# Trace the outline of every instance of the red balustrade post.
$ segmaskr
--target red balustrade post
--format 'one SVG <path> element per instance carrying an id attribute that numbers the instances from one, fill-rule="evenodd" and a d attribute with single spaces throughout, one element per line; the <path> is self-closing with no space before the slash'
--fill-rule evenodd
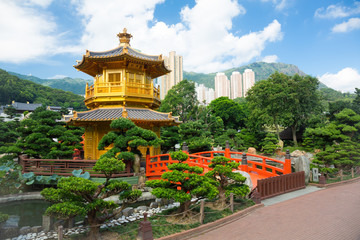
<path id="1" fill-rule="evenodd" d="M 231 158 L 230 149 L 229 142 L 227 139 L 226 144 L 226 146 L 224 156 L 227 158 Z"/>
<path id="2" fill-rule="evenodd" d="M 149 148 L 147 148 L 146 153 L 146 168 L 145 168 L 147 173 L 150 172 L 150 165 L 149 167 L 150 161 L 150 152 Z"/>
<path id="3" fill-rule="evenodd" d="M 288 174 L 291 173 L 291 159 L 289 150 L 287 148 L 285 156 L 284 170 L 284 174 Z"/>

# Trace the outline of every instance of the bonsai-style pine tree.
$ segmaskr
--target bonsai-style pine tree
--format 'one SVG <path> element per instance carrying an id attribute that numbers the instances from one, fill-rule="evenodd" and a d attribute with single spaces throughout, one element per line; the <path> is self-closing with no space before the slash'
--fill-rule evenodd
<path id="1" fill-rule="evenodd" d="M 162 174 L 161 180 L 151 180 L 146 182 L 146 185 L 153 188 L 152 194 L 159 198 L 171 199 L 180 202 L 179 213 L 183 213 L 184 218 L 189 214 L 188 210 L 192 203 L 191 200 L 193 197 L 202 198 L 207 198 L 211 199 L 217 196 L 218 192 L 211 179 L 200 175 L 204 172 L 202 168 L 195 166 L 190 166 L 186 163 L 183 162 L 187 160 L 188 155 L 181 151 L 171 153 L 171 159 L 180 161 L 179 163 L 175 163 L 168 166 L 169 171 Z"/>
<path id="2" fill-rule="evenodd" d="M 55 203 L 46 210 L 46 214 L 61 219 L 68 219 L 80 215 L 86 215 L 88 219 L 91 228 L 88 239 L 99 239 L 99 234 L 100 224 L 104 223 L 107 220 L 112 218 L 124 208 L 125 204 L 123 204 L 120 209 L 113 201 L 105 201 L 104 199 L 117 194 L 120 194 L 120 198 L 127 202 L 135 201 L 141 194 L 141 191 L 137 190 L 131 191 L 131 185 L 126 182 L 115 180 L 110 180 L 111 176 L 116 173 L 123 171 L 126 165 L 121 161 L 114 158 L 108 158 L 102 156 L 96 163 L 93 170 L 101 172 L 107 177 L 103 184 L 96 183 L 90 180 L 79 177 L 69 177 L 60 179 L 56 188 L 46 188 L 40 193 L 46 200 Z"/>
<path id="3" fill-rule="evenodd" d="M 209 167 L 213 169 L 204 175 L 218 182 L 218 186 L 219 196 L 218 204 L 223 208 L 226 204 L 226 198 L 232 193 L 237 196 L 245 197 L 250 191 L 249 186 L 245 185 L 246 178 L 239 173 L 233 172 L 233 170 L 237 170 L 239 166 L 239 163 L 233 162 L 229 159 L 222 156 L 218 156 L 213 158 Z"/>
<path id="4" fill-rule="evenodd" d="M 110 157 L 115 157 L 120 160 L 128 160 L 135 161 L 135 165 L 139 167 L 133 169 L 136 173 L 139 172 L 139 168 L 141 152 L 138 149 L 139 146 L 152 146 L 160 144 L 161 141 L 154 132 L 150 130 L 144 129 L 135 125 L 131 120 L 124 118 L 120 118 L 113 121 L 109 126 L 115 131 L 112 131 L 103 136 L 99 143 L 98 148 L 100 150 L 104 150 L 104 148 L 112 144 L 114 146 L 103 156 Z M 130 148 L 130 151 L 127 149 Z"/>
<path id="5" fill-rule="evenodd" d="M 83 131 L 79 128 L 75 132 L 74 128 L 64 127 L 62 122 L 57 121 L 61 119 L 61 115 L 57 112 L 46 110 L 45 107 L 39 107 L 30 115 L 29 119 L 26 119 L 20 122 L 20 126 L 16 129 L 19 133 L 20 137 L 18 138 L 16 143 L 8 147 L 5 153 L 12 153 L 18 155 L 25 154 L 30 157 L 47 159 L 48 158 L 71 158 L 74 148 L 81 148 L 80 142 Z"/>

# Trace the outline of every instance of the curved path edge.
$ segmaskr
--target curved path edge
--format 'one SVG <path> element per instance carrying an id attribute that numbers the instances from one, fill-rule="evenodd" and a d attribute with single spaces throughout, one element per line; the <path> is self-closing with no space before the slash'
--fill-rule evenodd
<path id="1" fill-rule="evenodd" d="M 27 192 L 29 193 L 12 194 L 10 195 L 0 196 L 0 204 L 2 203 L 6 203 L 15 201 L 32 200 L 41 200 L 45 199 L 40 195 L 40 192 Z"/>
<path id="2" fill-rule="evenodd" d="M 203 225 L 199 226 L 199 227 L 188 230 L 182 232 L 159 238 L 156 240 L 184 240 L 192 238 L 202 234 L 220 227 L 224 225 L 237 220 L 255 211 L 260 208 L 264 207 L 264 204 L 257 204 L 255 205 L 247 208 L 231 215 Z"/>

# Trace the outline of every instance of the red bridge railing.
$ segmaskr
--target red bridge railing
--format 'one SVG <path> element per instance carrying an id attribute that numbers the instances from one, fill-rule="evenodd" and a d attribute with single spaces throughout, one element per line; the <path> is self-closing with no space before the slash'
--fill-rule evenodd
<path id="1" fill-rule="evenodd" d="M 190 154 L 188 159 L 186 162 L 191 166 L 198 166 L 204 169 L 204 173 L 211 170 L 208 165 L 210 164 L 212 159 L 216 156 L 224 156 L 230 159 L 235 162 L 240 163 L 239 170 L 247 172 L 261 175 L 265 177 L 272 177 L 286 174 L 291 173 L 291 162 L 289 154 L 286 154 L 286 158 L 284 162 L 282 161 L 264 156 L 233 151 L 230 151 L 230 148 L 227 148 L 223 151 L 209 151 Z M 176 160 L 172 160 L 170 154 L 159 154 L 161 155 L 152 156 L 146 155 L 146 176 L 150 179 L 159 179 L 163 173 L 167 171 L 167 166 L 174 163 L 179 162 Z M 251 160 L 247 160 L 250 156 Z"/>

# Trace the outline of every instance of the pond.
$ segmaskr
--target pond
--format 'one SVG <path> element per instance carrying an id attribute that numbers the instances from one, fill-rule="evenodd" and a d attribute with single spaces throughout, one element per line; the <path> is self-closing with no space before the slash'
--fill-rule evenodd
<path id="1" fill-rule="evenodd" d="M 17 221 L 19 227 L 28 226 L 42 226 L 42 216 L 45 212 L 47 208 L 52 204 L 41 200 L 27 200 L 25 201 L 17 201 L 9 203 L 0 204 L 0 212 L 5 213 L 12 216 L 8 219 L 12 222 Z"/>

